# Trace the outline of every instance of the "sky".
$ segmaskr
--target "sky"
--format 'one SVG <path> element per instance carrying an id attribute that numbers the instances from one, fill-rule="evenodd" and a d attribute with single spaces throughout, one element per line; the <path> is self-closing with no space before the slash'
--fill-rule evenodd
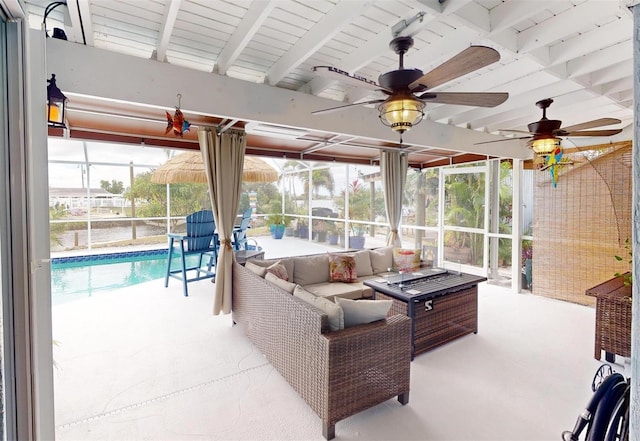
<path id="1" fill-rule="evenodd" d="M 86 167 L 82 167 L 78 164 L 61 164 L 54 161 L 70 161 L 85 162 L 85 146 L 87 154 L 86 158 L 93 164 L 89 172 L 91 188 L 100 188 L 100 180 L 106 180 L 110 181 L 114 179 L 123 182 L 126 188 L 129 184 L 130 178 L 129 163 L 133 161 L 135 175 L 149 170 L 149 166 L 157 167 L 167 161 L 172 152 L 171 150 L 162 148 L 79 141 L 56 138 L 48 138 L 49 170 L 49 186 L 56 188 L 86 188 L 87 182 Z M 128 166 L 115 166 L 106 164 L 120 164 Z"/>
<path id="2" fill-rule="evenodd" d="M 134 163 L 134 175 L 146 172 L 164 163 L 180 151 L 162 148 L 134 145 L 72 140 L 60 138 L 48 138 L 49 171 L 49 186 L 53 188 L 87 188 L 87 174 L 89 174 L 90 188 L 100 188 L 100 181 L 105 180 L 110 182 L 114 180 L 123 182 L 125 188 L 130 185 L 130 162 Z M 337 183 L 344 182 L 346 175 L 346 167 L 332 165 L 333 174 L 336 184 L 336 194 L 345 187 Z M 349 181 L 355 180 L 358 170 L 366 174 L 378 170 L 378 166 L 349 166 Z M 262 158 L 280 172 L 285 161 L 281 159 Z M 299 195 L 302 191 L 302 184 L 298 182 L 295 190 Z M 92 164 L 88 173 L 85 163 L 87 159 Z M 71 161 L 76 163 L 71 164 L 56 162 L 59 161 Z"/>

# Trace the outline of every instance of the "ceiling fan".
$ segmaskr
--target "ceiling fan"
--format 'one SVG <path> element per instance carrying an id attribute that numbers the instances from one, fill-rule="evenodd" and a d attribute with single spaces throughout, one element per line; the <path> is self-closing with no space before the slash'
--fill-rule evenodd
<path id="1" fill-rule="evenodd" d="M 482 142 L 476 144 L 482 144 L 494 142 L 506 141 L 514 139 L 530 139 L 529 144 L 537 156 L 549 156 L 560 144 L 561 141 L 560 136 L 573 137 L 591 136 L 596 137 L 611 136 L 620 133 L 623 129 L 589 130 L 584 130 L 621 123 L 621 120 L 614 118 L 602 118 L 566 127 L 561 127 L 563 121 L 557 120 L 551 120 L 547 118 L 546 113 L 547 108 L 553 103 L 553 99 L 549 98 L 539 101 L 535 104 L 542 109 L 543 114 L 541 119 L 535 122 L 528 124 L 529 131 L 511 130 L 500 130 L 506 132 L 523 133 L 527 133 L 527 136 L 518 137 L 495 141 Z"/>
<path id="2" fill-rule="evenodd" d="M 400 36 L 393 39 L 389 46 L 399 57 L 399 68 L 380 75 L 377 82 L 358 75 L 354 75 L 331 66 L 316 66 L 311 69 L 317 73 L 332 79 L 383 92 L 388 97 L 329 108 L 312 112 L 315 115 L 341 110 L 345 108 L 370 104 L 377 104 L 381 122 L 401 134 L 418 124 L 424 116 L 423 110 L 427 102 L 445 104 L 464 105 L 482 107 L 494 107 L 504 102 L 508 97 L 508 93 L 440 92 L 431 91 L 431 89 L 496 62 L 500 59 L 499 53 L 492 48 L 481 46 L 471 46 L 424 75 L 420 69 L 404 69 L 404 55 L 413 45 L 413 38 L 409 36 Z"/>

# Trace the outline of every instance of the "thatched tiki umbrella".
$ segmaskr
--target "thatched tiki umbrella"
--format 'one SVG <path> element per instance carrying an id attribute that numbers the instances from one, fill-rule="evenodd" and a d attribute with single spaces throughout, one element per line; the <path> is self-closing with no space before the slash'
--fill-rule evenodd
<path id="1" fill-rule="evenodd" d="M 185 183 L 189 182 L 198 183 L 207 183 L 207 179 L 204 168 L 202 155 L 200 151 L 194 151 L 181 154 L 171 159 L 157 169 L 152 173 L 151 182 L 161 184 L 174 183 Z M 277 171 L 263 160 L 255 157 L 245 156 L 243 171 L 243 182 L 273 182 L 277 180 L 279 176 Z"/>

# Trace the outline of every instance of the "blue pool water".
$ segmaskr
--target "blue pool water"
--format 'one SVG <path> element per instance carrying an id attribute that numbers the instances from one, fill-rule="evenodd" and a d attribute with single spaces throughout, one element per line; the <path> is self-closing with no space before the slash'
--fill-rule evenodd
<path id="1" fill-rule="evenodd" d="M 52 304 L 55 305 L 82 298 L 86 298 L 99 293 L 134 285 L 156 279 L 164 278 L 166 271 L 166 250 L 148 250 L 142 251 L 71 257 L 53 258 L 51 264 Z M 179 268 L 178 263 L 174 260 L 172 268 Z M 197 259 L 197 256 L 188 256 L 188 260 Z"/>

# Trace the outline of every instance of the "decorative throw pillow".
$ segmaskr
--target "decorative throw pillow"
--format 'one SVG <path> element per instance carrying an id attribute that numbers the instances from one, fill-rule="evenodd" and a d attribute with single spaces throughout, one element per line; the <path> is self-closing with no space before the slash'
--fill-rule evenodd
<path id="1" fill-rule="evenodd" d="M 297 285 L 295 283 L 289 282 L 278 277 L 272 273 L 268 272 L 265 276 L 265 280 L 292 294 L 294 290 Z"/>
<path id="2" fill-rule="evenodd" d="M 385 318 L 392 305 L 392 300 L 353 300 L 339 297 L 335 297 L 335 302 L 342 308 L 344 316 L 344 324 L 345 328 L 371 322 Z"/>
<path id="3" fill-rule="evenodd" d="M 337 304 L 325 298 L 316 296 L 299 285 L 296 285 L 293 295 L 319 309 L 328 316 L 330 330 L 334 331 L 339 330 L 344 328 L 344 316 L 342 308 Z"/>
<path id="4" fill-rule="evenodd" d="M 394 267 L 399 271 L 404 271 L 408 272 L 416 270 L 420 268 L 421 249 L 411 249 L 393 248 L 393 263 Z"/>
<path id="5" fill-rule="evenodd" d="M 356 264 L 354 257 L 346 254 L 337 254 L 329 253 L 329 282 L 341 282 L 352 283 L 357 281 Z"/>
<path id="6" fill-rule="evenodd" d="M 263 267 L 256 264 L 248 260 L 245 264 L 245 268 L 264 278 L 267 271 L 267 267 Z"/>
<path id="7" fill-rule="evenodd" d="M 274 275 L 283 280 L 287 281 L 289 280 L 287 271 L 285 266 L 279 261 L 277 261 L 277 262 L 268 267 L 267 266 L 266 272 Z"/>

